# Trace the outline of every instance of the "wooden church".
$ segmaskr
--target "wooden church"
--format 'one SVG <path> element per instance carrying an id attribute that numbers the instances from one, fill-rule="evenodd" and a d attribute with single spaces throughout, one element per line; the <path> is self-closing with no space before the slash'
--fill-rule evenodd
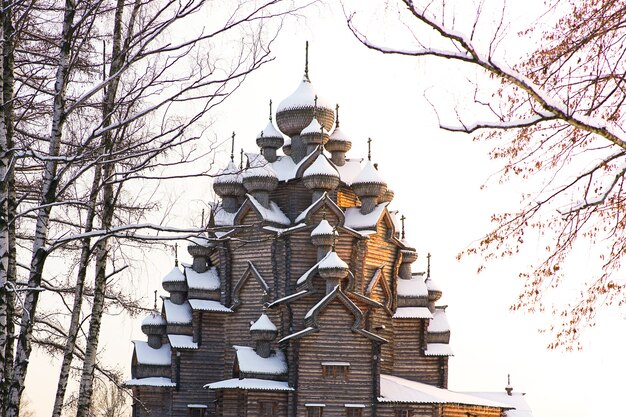
<path id="1" fill-rule="evenodd" d="M 141 322 L 148 341 L 133 341 L 132 378 L 126 384 L 134 393 L 133 416 L 215 417 L 502 417 L 531 417 L 523 397 L 509 388 L 501 393 L 463 393 L 447 390 L 450 331 L 444 306 L 436 305 L 442 294 L 427 273 L 411 272 L 418 253 L 405 239 L 403 227 L 389 207 L 394 194 L 371 161 L 346 157 L 352 141 L 339 127 L 338 108 L 317 96 L 307 71 L 295 92 L 280 103 L 274 116 L 256 138 L 261 153 L 247 155 L 247 162 L 238 167 L 232 160 L 214 179 L 213 187 L 220 200 L 214 207 L 207 233 L 192 240 L 187 249 L 194 262 L 174 267 L 161 281 L 167 293 L 160 312 L 155 311 Z"/>

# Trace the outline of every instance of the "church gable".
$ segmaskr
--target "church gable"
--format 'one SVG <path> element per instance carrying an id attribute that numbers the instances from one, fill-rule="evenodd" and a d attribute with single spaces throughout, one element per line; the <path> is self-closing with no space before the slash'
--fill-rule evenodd
<path id="1" fill-rule="evenodd" d="M 263 302 L 269 302 L 269 297 L 270 289 L 268 284 L 258 271 L 252 262 L 248 260 L 248 266 L 235 286 L 233 290 L 233 304 L 231 308 L 233 310 L 238 309 L 242 302 L 241 293 L 244 286 L 249 285 L 257 286 L 259 290 L 263 293 L 266 300 Z"/>

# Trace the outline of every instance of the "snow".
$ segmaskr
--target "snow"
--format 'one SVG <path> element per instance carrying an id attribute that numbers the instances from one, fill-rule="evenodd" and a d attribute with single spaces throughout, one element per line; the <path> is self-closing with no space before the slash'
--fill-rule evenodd
<path id="1" fill-rule="evenodd" d="M 277 113 L 291 109 L 310 108 L 314 107 L 315 103 L 315 97 L 318 96 L 317 101 L 317 107 L 333 110 L 333 105 L 318 95 L 313 86 L 309 81 L 303 80 L 294 92 L 280 103 L 277 109 Z"/>
<path id="2" fill-rule="evenodd" d="M 302 211 L 300 215 L 296 218 L 295 223 L 300 223 L 298 222 L 304 221 L 310 210 L 314 207 L 321 201 L 327 197 L 327 193 L 325 191 L 321 196 L 308 207 L 304 210 Z"/>
<path id="3" fill-rule="evenodd" d="M 437 292 L 441 292 L 441 290 L 439 286 L 429 277 L 428 277 L 425 282 L 426 285 L 428 290 L 430 291 Z"/>
<path id="4" fill-rule="evenodd" d="M 183 282 L 185 281 L 185 277 L 184 275 L 176 265 L 171 271 L 162 278 L 162 282 L 164 283 L 169 282 Z"/>
<path id="5" fill-rule="evenodd" d="M 345 404 L 343 405 L 347 408 L 365 408 L 365 405 L 363 404 Z"/>
<path id="6" fill-rule="evenodd" d="M 312 332 L 316 330 L 314 327 L 307 327 L 302 330 L 295 333 L 289 335 L 278 341 L 280 343 L 284 342 L 293 338 L 297 338 L 305 334 Z"/>
<path id="7" fill-rule="evenodd" d="M 335 177 L 339 177 L 339 173 L 335 167 L 329 162 L 325 155 L 320 154 L 313 163 L 303 172 L 303 177 L 306 177 L 316 175 L 323 175 Z"/>
<path id="8" fill-rule="evenodd" d="M 347 135 L 345 135 L 343 131 L 338 127 L 336 127 L 330 137 L 330 140 L 346 142 L 350 140 L 349 139 Z"/>
<path id="9" fill-rule="evenodd" d="M 409 280 L 398 278 L 397 281 L 397 292 L 398 296 L 405 297 L 428 297 L 428 290 L 424 281 L 421 276 L 414 276 Z"/>
<path id="10" fill-rule="evenodd" d="M 277 178 L 277 175 L 272 166 L 262 155 L 253 153 L 248 153 L 247 156 L 249 163 L 249 168 L 243 172 L 243 178 L 258 177 L 262 177 Z"/>
<path id="11" fill-rule="evenodd" d="M 408 380 L 394 376 L 381 374 L 380 377 L 380 389 L 381 397 L 377 398 L 380 402 L 407 403 L 446 404 L 446 403 L 507 408 L 511 406 L 499 402 L 490 400 L 467 394 L 439 388 L 426 384 Z"/>
<path id="12" fill-rule="evenodd" d="M 189 241 L 189 245 L 187 246 L 192 246 L 192 245 L 208 247 L 212 244 L 211 243 L 206 235 L 206 233 L 202 233 L 201 235 L 192 237 L 188 239 Z"/>
<path id="13" fill-rule="evenodd" d="M 253 348 L 245 346 L 234 346 L 235 349 L 240 370 L 245 373 L 253 373 L 273 375 L 279 375 L 286 374 L 288 370 L 286 359 L 282 351 L 278 351 L 265 358 L 258 355 Z"/>
<path id="14" fill-rule="evenodd" d="M 277 331 L 277 329 L 268 316 L 264 313 L 263 313 L 256 322 L 254 322 L 250 328 L 250 330 L 256 330 L 273 331 Z"/>
<path id="15" fill-rule="evenodd" d="M 269 226 L 264 226 L 263 229 L 271 232 L 276 233 L 279 235 L 293 231 L 308 226 L 304 223 L 301 223 L 294 226 L 286 228 L 281 228 Z"/>
<path id="16" fill-rule="evenodd" d="M 303 290 L 276 300 L 270 304 L 269 304 L 268 308 L 272 308 L 273 306 L 278 305 L 282 303 L 287 302 L 293 299 L 298 298 L 308 292 L 308 290 L 304 289 L 306 290 Z"/>
<path id="17" fill-rule="evenodd" d="M 159 349 L 155 349 L 149 346 L 147 342 L 135 340 L 133 342 L 135 349 L 135 353 L 138 363 L 144 365 L 155 365 L 164 366 L 171 365 L 171 349 L 169 344 L 163 344 Z"/>
<path id="18" fill-rule="evenodd" d="M 425 356 L 454 356 L 453 352 L 449 344 L 441 343 L 428 343 L 427 348 L 424 352 Z"/>
<path id="19" fill-rule="evenodd" d="M 293 388 L 289 387 L 288 382 L 250 378 L 244 378 L 242 379 L 234 378 L 204 385 L 204 388 L 216 390 L 219 389 L 237 389 L 248 390 L 271 391 L 293 391 Z"/>
<path id="20" fill-rule="evenodd" d="M 172 382 L 170 378 L 160 377 L 148 377 L 146 378 L 132 379 L 125 382 L 124 385 L 127 386 L 142 386 L 163 387 L 176 387 L 176 383 Z"/>
<path id="21" fill-rule="evenodd" d="M 329 235 L 333 235 L 333 228 L 330 224 L 326 219 L 323 219 L 313 230 L 311 233 L 311 236 Z"/>
<path id="22" fill-rule="evenodd" d="M 347 208 L 345 212 L 345 219 L 344 226 L 357 230 L 362 229 L 374 229 L 385 209 L 389 204 L 387 201 L 376 206 L 373 211 L 367 214 L 362 214 L 359 207 L 355 207 Z"/>
<path id="23" fill-rule="evenodd" d="M 279 181 L 287 181 L 294 178 L 296 169 L 296 164 L 291 157 L 287 156 L 281 156 L 276 161 L 271 164 L 273 169 L 275 172 Z"/>
<path id="24" fill-rule="evenodd" d="M 166 318 L 168 324 L 188 324 L 192 322 L 192 310 L 190 305 L 186 302 L 180 305 L 174 304 L 169 299 L 165 299 L 164 303 Z"/>
<path id="25" fill-rule="evenodd" d="M 263 207 L 251 194 L 247 194 L 248 198 L 255 207 L 260 214 L 263 220 L 278 224 L 287 226 L 291 225 L 291 221 L 289 219 L 282 211 L 276 203 L 272 201 L 269 202 L 270 207 L 268 208 Z"/>
<path id="26" fill-rule="evenodd" d="M 305 403 L 305 407 L 325 407 L 326 405 L 327 404 L 321 403 Z"/>
<path id="27" fill-rule="evenodd" d="M 326 302 L 326 300 L 333 296 L 340 289 L 339 285 L 338 284 L 335 288 L 326 295 L 314 306 L 309 310 L 305 316 L 305 320 L 311 317 L 316 310 L 322 305 Z"/>
<path id="28" fill-rule="evenodd" d="M 365 165 L 361 171 L 352 182 L 353 184 L 358 183 L 368 183 L 381 184 L 385 184 L 385 181 L 381 177 L 378 172 L 378 171 L 373 165 L 371 161 L 368 161 Z"/>
<path id="29" fill-rule="evenodd" d="M 308 270 L 297 280 L 296 285 L 299 285 L 305 282 L 308 278 L 311 273 L 319 266 L 319 262 L 312 267 Z"/>
<path id="30" fill-rule="evenodd" d="M 231 309 L 221 304 L 220 302 L 212 300 L 188 299 L 189 303 L 193 310 L 203 311 L 218 312 L 233 313 Z"/>
<path id="31" fill-rule="evenodd" d="M 350 363 L 348 362 L 341 362 L 332 361 L 328 362 L 321 362 L 321 365 L 324 366 L 350 366 Z"/>
<path id="32" fill-rule="evenodd" d="M 349 269 L 349 267 L 346 262 L 345 262 L 338 256 L 336 252 L 332 251 L 327 253 L 327 255 L 318 263 L 319 269 Z"/>
<path id="33" fill-rule="evenodd" d="M 433 315 L 427 307 L 398 307 L 395 314 L 394 313 L 393 318 L 400 319 L 411 318 L 409 319 L 419 318 L 428 319 L 432 319 Z"/>
<path id="34" fill-rule="evenodd" d="M 505 417 L 533 417 L 533 415 L 529 405 L 525 400 L 523 393 L 515 393 L 514 391 L 510 397 L 506 392 L 467 392 L 466 394 L 492 401 L 504 403 L 516 408 L 505 412 Z"/>
<path id="35" fill-rule="evenodd" d="M 188 335 L 168 335 L 169 342 L 172 348 L 181 349 L 198 349 L 198 343 L 193 341 L 193 337 Z"/>
<path id="36" fill-rule="evenodd" d="M 436 309 L 433 316 L 435 316 L 430 321 L 428 327 L 428 332 L 433 333 L 442 333 L 450 331 L 450 327 L 447 319 L 445 311 L 442 309 Z"/>
<path id="37" fill-rule="evenodd" d="M 166 323 L 162 316 L 158 313 L 154 311 L 153 312 L 144 318 L 142 322 L 142 326 L 155 326 L 166 325 Z"/>
<path id="38" fill-rule="evenodd" d="M 214 212 L 214 220 L 216 226 L 233 226 L 236 213 L 230 213 L 223 209 L 219 205 L 219 209 Z M 219 236 L 219 232 L 216 232 L 216 236 L 220 237 Z"/>
<path id="39" fill-rule="evenodd" d="M 217 269 L 216 267 L 213 267 L 202 273 L 197 272 L 191 268 L 185 268 L 185 273 L 187 280 L 188 287 L 191 289 L 208 290 L 216 290 L 220 289 L 220 281 Z"/>
<path id="40" fill-rule="evenodd" d="M 337 168 L 340 174 L 340 178 L 345 184 L 350 185 L 354 182 L 354 178 L 361 172 L 361 165 L 362 159 L 347 159 L 345 164 L 342 166 L 338 166 Z"/>
<path id="41" fill-rule="evenodd" d="M 265 128 L 258 134 L 257 139 L 262 138 L 283 138 L 283 134 L 278 131 L 275 127 L 272 121 L 270 120 Z"/>
<path id="42" fill-rule="evenodd" d="M 219 184 L 226 183 L 242 183 L 242 177 L 240 171 L 236 166 L 233 161 L 230 161 L 226 167 L 218 172 L 217 176 L 214 178 L 214 182 Z"/>
<path id="43" fill-rule="evenodd" d="M 307 135 L 316 134 L 320 134 L 322 129 L 321 125 L 315 117 L 314 117 L 309 125 L 302 130 L 301 133 L 302 136 Z"/>
<path id="44" fill-rule="evenodd" d="M 187 407 L 190 408 L 199 408 L 204 409 L 208 408 L 208 406 L 203 404 L 188 404 Z"/>

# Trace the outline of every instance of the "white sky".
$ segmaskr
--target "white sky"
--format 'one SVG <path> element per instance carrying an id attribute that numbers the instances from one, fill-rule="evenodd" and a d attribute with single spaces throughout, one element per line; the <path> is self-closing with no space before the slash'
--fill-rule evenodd
<path id="1" fill-rule="evenodd" d="M 518 202 L 518 186 L 494 184 L 481 192 L 479 188 L 499 169 L 487 156 L 488 146 L 462 134 L 450 134 L 438 129 L 436 115 L 424 97 L 425 92 L 449 106 L 440 109 L 443 114 L 457 104 L 454 95 L 465 76 L 446 62 L 383 56 L 367 50 L 352 37 L 337 9 L 318 8 L 304 19 L 287 24 L 274 47 L 276 60 L 248 79 L 246 84 L 217 114 L 213 134 L 226 140 L 234 129 L 237 133 L 237 147 L 256 152 L 255 136 L 267 124 L 267 102 L 271 97 L 276 105 L 295 90 L 302 77 L 305 39 L 310 42 L 310 78 L 322 96 L 341 105 L 340 116 L 342 130 L 352 137 L 353 146 L 347 157 L 366 157 L 366 139 L 373 138 L 373 160 L 379 163 L 381 173 L 397 195 L 391 206 L 407 216 L 407 238 L 418 250 L 420 257 L 413 269 L 425 270 L 425 254 L 431 251 L 433 276 L 442 289 L 452 331 L 452 345 L 455 355 L 450 361 L 449 388 L 456 390 L 479 391 L 502 391 L 506 383 L 506 375 L 510 372 L 515 390 L 525 392 L 536 417 L 568 416 L 575 417 L 607 415 L 618 409 L 619 392 L 626 367 L 623 357 L 626 329 L 619 312 L 611 312 L 586 335 L 583 352 L 570 353 L 545 351 L 549 336 L 537 332 L 551 317 L 508 312 L 522 284 L 515 279 L 520 268 L 533 261 L 532 249 L 509 262 L 498 262 L 477 276 L 478 259 L 455 260 L 456 254 L 488 231 L 490 214 Z M 129 372 L 133 338 L 142 338 L 139 321 L 119 317 L 104 324 L 101 359 L 110 364 L 118 364 Z M 48 359 L 37 355 L 31 367 L 26 391 L 40 415 L 49 414 L 58 370 L 47 365 Z M 152 290 L 160 287 L 160 277 L 169 271 L 172 261 L 158 251 L 146 254 L 146 266 L 134 288 L 151 305 Z M 200 179 L 179 196 L 178 218 L 197 217 L 202 203 L 212 198 L 208 179 Z M 583 275 L 588 262 L 583 251 L 576 274 Z M 226 161 L 230 148 L 226 145 L 220 160 Z M 377 28 L 375 19 L 369 21 L 368 28 Z"/>

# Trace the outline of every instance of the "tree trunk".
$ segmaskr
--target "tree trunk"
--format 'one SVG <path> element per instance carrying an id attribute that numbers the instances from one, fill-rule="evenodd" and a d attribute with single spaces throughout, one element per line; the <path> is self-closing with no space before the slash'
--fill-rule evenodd
<path id="1" fill-rule="evenodd" d="M 21 320 L 11 384 L 9 390 L 6 413 L 6 417 L 19 417 L 19 404 L 25 381 L 31 350 L 31 342 L 34 318 L 37 306 L 42 273 L 47 255 L 45 247 L 48 231 L 51 208 L 50 204 L 56 200 L 56 189 L 58 184 L 57 171 L 58 164 L 55 160 L 51 159 L 46 162 L 43 175 L 41 205 L 37 212 L 37 216 L 28 283 L 30 290 L 26 292 Z M 70 59 L 71 43 L 73 35 L 73 22 L 76 10 L 75 0 L 66 0 L 64 13 L 60 52 L 55 81 L 51 134 L 49 140 L 49 156 L 58 156 L 60 148 L 63 127 L 65 116 L 65 89 L 67 84 L 70 65 Z"/>

